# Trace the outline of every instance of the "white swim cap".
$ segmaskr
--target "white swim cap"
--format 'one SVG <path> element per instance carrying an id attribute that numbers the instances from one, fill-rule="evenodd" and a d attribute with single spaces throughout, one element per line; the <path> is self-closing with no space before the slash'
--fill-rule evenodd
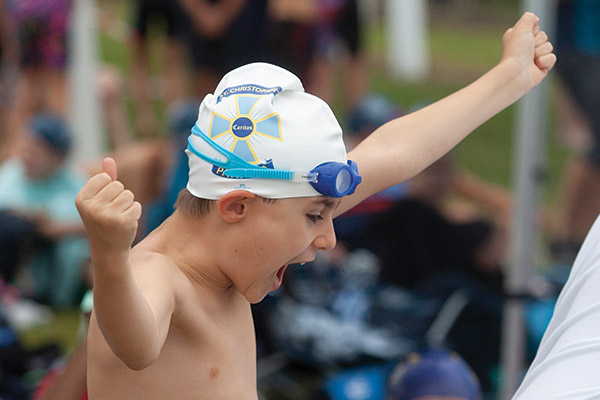
<path id="1" fill-rule="evenodd" d="M 208 94 L 201 103 L 195 129 L 198 129 L 214 142 L 253 165 L 296 171 L 308 171 L 325 162 L 347 163 L 345 146 L 342 139 L 342 130 L 329 106 L 322 100 L 305 92 L 299 78 L 285 69 L 266 63 L 252 63 L 233 70 L 224 76 L 213 94 Z M 187 149 L 190 170 L 187 188 L 197 198 L 218 199 L 230 191 L 242 189 L 266 198 L 304 197 L 320 195 L 310 183 L 278 179 L 232 178 L 223 173 L 223 169 L 204 160 Z M 191 134 L 189 138 L 191 145 L 200 152 L 218 160 L 227 159 L 199 135 Z"/>

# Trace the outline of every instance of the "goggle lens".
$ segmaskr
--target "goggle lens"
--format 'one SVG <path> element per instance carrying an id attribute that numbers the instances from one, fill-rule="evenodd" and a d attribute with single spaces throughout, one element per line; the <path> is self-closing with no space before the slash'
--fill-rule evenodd
<path id="1" fill-rule="evenodd" d="M 349 171 L 349 169 L 343 168 L 344 169 L 340 169 L 335 182 L 336 190 L 340 193 L 346 193 L 350 187 L 352 183 L 352 177 Z"/>

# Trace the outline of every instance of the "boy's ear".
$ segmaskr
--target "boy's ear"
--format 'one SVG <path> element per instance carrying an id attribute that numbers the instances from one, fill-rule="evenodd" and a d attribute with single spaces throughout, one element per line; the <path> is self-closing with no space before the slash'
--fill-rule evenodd
<path id="1" fill-rule="evenodd" d="M 237 191 L 228 192 L 219 199 L 217 205 L 218 212 L 223 219 L 228 222 L 238 222 L 245 218 L 247 214 L 247 207 L 256 197 L 253 193 L 243 190 L 235 190 Z"/>

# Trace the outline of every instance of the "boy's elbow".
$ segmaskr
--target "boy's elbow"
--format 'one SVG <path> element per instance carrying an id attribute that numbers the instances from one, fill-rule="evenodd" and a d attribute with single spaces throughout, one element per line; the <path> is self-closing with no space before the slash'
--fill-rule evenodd
<path id="1" fill-rule="evenodd" d="M 118 351 L 118 349 L 113 349 L 113 351 L 118 358 L 130 369 L 136 371 L 140 371 L 145 369 L 149 367 L 155 363 L 158 359 L 160 354 L 160 350 L 156 351 L 152 351 L 147 349 L 140 349 L 137 351 L 131 348 L 123 349 L 123 351 Z"/>
<path id="2" fill-rule="evenodd" d="M 134 371 L 141 371 L 147 368 L 153 364 L 153 362 L 152 362 L 133 360 L 133 361 L 125 363 L 128 368 Z"/>
<path id="3" fill-rule="evenodd" d="M 149 367 L 154 364 L 157 360 L 159 356 L 139 355 L 135 356 L 131 355 L 123 356 L 117 354 L 117 355 L 125 365 L 130 369 L 136 371 L 141 371 Z"/>

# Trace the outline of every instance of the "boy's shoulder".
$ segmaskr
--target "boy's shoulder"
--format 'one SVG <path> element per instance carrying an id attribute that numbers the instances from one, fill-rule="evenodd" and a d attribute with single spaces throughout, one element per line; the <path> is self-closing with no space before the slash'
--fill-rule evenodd
<path id="1" fill-rule="evenodd" d="M 130 254 L 130 264 L 137 281 L 142 280 L 149 283 L 156 283 L 160 282 L 162 286 L 169 286 L 175 289 L 187 280 L 186 276 L 174 258 L 169 256 L 168 252 L 162 252 L 154 248 L 150 243 L 146 243 L 147 238 L 137 244 L 132 250 Z"/>

